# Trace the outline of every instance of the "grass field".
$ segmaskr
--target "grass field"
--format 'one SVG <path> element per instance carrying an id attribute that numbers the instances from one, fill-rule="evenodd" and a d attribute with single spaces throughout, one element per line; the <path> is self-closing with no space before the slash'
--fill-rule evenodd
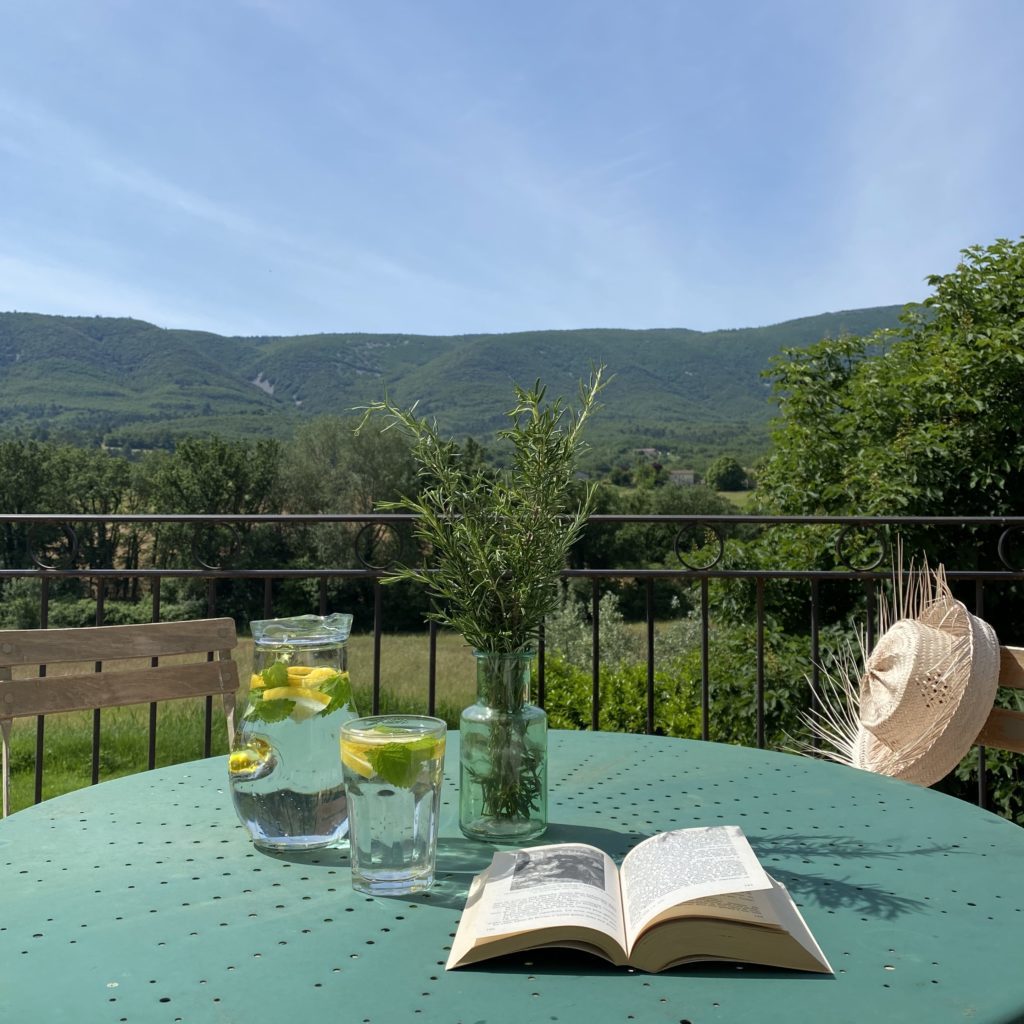
<path id="1" fill-rule="evenodd" d="M 44 730 L 43 799 L 83 787 L 90 783 L 93 717 L 91 711 L 46 716 Z M 429 640 L 425 634 L 385 636 L 381 643 L 381 710 L 427 712 Z M 100 780 L 106 780 L 147 768 L 149 707 L 145 705 L 104 710 L 101 715 Z M 455 728 L 461 708 L 471 703 L 475 694 L 475 665 L 469 649 L 458 635 L 439 634 L 437 648 L 437 714 Z M 204 702 L 200 700 L 167 702 L 158 708 L 156 755 L 157 767 L 202 757 L 203 753 Z M 12 736 L 11 807 L 16 810 L 33 803 L 36 753 L 36 719 L 16 719 Z M 373 637 L 353 636 L 348 645 L 348 667 L 353 680 L 355 700 L 360 713 L 370 714 L 373 673 Z M 219 700 L 214 701 L 213 754 L 227 752 L 226 728 Z M 245 637 L 235 654 L 243 681 L 243 695 L 252 664 L 252 641 Z M 92 663 L 52 666 L 48 676 L 92 671 Z"/>
<path id="2" fill-rule="evenodd" d="M 741 491 L 722 491 L 716 492 L 718 496 L 727 500 L 742 510 L 747 510 L 754 498 L 756 492 L 752 490 L 745 490 Z"/>

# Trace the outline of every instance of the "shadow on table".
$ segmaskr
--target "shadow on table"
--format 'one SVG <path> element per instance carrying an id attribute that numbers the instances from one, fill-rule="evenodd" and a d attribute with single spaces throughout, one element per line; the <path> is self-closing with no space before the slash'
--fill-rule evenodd
<path id="1" fill-rule="evenodd" d="M 428 894 L 400 898 L 409 902 L 461 911 L 464 907 L 469 887 L 473 877 L 487 868 L 496 850 L 509 848 L 460 837 L 443 837 L 439 840 L 435 870 L 435 884 Z M 556 843 L 584 843 L 603 849 L 616 860 L 647 836 L 638 833 L 594 827 L 552 823 L 543 836 L 526 845 L 534 846 Z M 351 865 L 347 847 L 329 847 L 308 851 L 259 852 L 272 859 L 302 865 L 318 865 L 346 871 Z"/>
<path id="2" fill-rule="evenodd" d="M 893 848 L 892 844 L 875 845 L 847 836 L 792 834 L 750 837 L 752 845 L 768 871 L 787 887 L 798 903 L 812 901 L 825 910 L 849 909 L 885 919 L 892 919 L 907 913 L 918 913 L 931 909 L 927 902 L 901 896 L 879 885 L 865 883 L 862 877 L 856 882 L 838 875 L 784 868 L 769 862 L 771 857 L 784 857 L 790 864 L 797 859 L 808 865 L 815 859 L 829 858 L 834 865 L 836 861 L 865 862 L 892 861 L 966 852 L 954 846 L 936 845 L 906 849 Z"/>
<path id="3" fill-rule="evenodd" d="M 463 910 L 472 878 L 487 868 L 496 850 L 514 848 L 485 843 L 462 837 L 442 838 L 438 847 L 435 875 L 436 883 L 431 892 L 420 897 L 410 897 L 411 903 L 416 901 Z M 604 850 L 617 859 L 632 846 L 646 837 L 635 833 L 601 828 L 552 823 L 543 836 L 525 845 L 534 846 L 561 843 L 580 843 L 592 845 Z"/>
<path id="4" fill-rule="evenodd" d="M 641 979 L 655 976 L 626 966 L 617 967 L 597 956 L 564 947 L 536 949 L 487 960 L 457 969 L 459 973 L 470 973 L 528 975 L 535 978 L 550 977 L 606 977 L 611 974 L 636 975 Z M 696 978 L 727 978 L 730 985 L 744 977 L 762 981 L 766 978 L 792 979 L 804 984 L 810 981 L 835 983 L 835 976 L 810 972 L 784 970 L 760 965 L 704 961 L 675 967 L 659 972 L 659 976 L 686 976 Z"/>

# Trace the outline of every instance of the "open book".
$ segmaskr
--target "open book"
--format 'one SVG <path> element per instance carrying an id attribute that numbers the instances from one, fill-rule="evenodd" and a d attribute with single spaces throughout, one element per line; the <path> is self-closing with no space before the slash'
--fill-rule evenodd
<path id="1" fill-rule="evenodd" d="M 735 825 L 686 829 L 655 835 L 630 850 L 619 870 L 605 852 L 585 844 L 559 844 L 495 853 L 489 869 L 474 878 L 445 969 L 452 969 L 498 956 L 549 946 L 568 947 L 592 952 L 615 963 L 653 972 L 697 960 L 725 960 L 821 973 L 833 971 L 784 886 L 766 875 L 741 830 Z"/>

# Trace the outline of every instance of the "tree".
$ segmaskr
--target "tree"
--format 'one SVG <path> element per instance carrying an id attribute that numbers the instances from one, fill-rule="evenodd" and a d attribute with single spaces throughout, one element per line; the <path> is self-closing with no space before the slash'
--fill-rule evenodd
<path id="1" fill-rule="evenodd" d="M 179 514 L 258 514 L 280 512 L 279 476 L 281 447 L 278 441 L 233 442 L 215 438 L 190 438 L 181 440 L 173 454 L 151 453 L 140 467 L 136 480 L 142 500 L 155 512 Z M 165 525 L 157 529 L 153 553 L 154 563 L 163 566 L 175 563 L 191 565 L 194 554 L 213 565 L 237 546 L 231 531 L 206 528 L 197 530 L 189 526 Z M 251 564 L 276 564 L 278 541 L 271 538 L 271 530 L 257 531 L 250 527 L 237 527 L 237 534 L 249 537 L 245 543 L 237 545 Z"/>
<path id="2" fill-rule="evenodd" d="M 906 306 L 899 328 L 863 337 L 828 338 L 806 349 L 785 350 L 771 365 L 782 414 L 774 433 L 774 448 L 758 477 L 763 509 L 784 514 L 869 515 L 1017 515 L 1024 506 L 1024 426 L 1019 400 L 1024 391 L 1024 238 L 963 250 L 961 263 L 950 273 L 927 278 L 934 291 L 923 304 Z M 998 568 L 998 526 L 935 532 L 925 528 L 901 528 L 906 555 L 967 569 Z M 774 528 L 762 552 L 775 560 L 784 549 L 793 567 L 838 568 L 834 531 L 802 528 Z M 1015 619 L 1022 597 L 1009 585 L 986 597 L 986 616 L 998 630 Z M 878 541 L 865 533 L 849 539 L 846 552 L 853 564 L 866 564 Z M 832 615 L 850 614 L 852 608 L 838 597 Z M 789 594 L 791 610 L 798 610 L 797 594 Z M 781 607 L 768 610 L 787 622 Z"/>
<path id="3" fill-rule="evenodd" d="M 62 445 L 51 449 L 48 461 L 49 482 L 47 503 L 50 511 L 105 516 L 129 513 L 137 510 L 131 485 L 132 473 L 129 461 L 99 448 L 88 449 L 71 445 Z M 101 521 L 94 523 L 76 522 L 75 527 L 78 544 L 77 565 L 110 569 L 120 565 L 133 569 L 138 565 L 140 531 L 135 527 Z M 110 582 L 107 593 L 112 597 L 138 596 L 138 581 L 121 579 Z"/>
<path id="4" fill-rule="evenodd" d="M 681 568 L 682 564 L 676 554 L 677 546 L 685 550 L 696 535 L 673 524 L 643 522 L 621 523 L 595 523 L 591 522 L 573 551 L 571 561 L 573 568 Z M 670 516 L 730 515 L 738 513 L 735 505 L 703 486 L 636 489 L 623 492 L 609 486 L 597 486 L 592 511 L 594 515 L 647 515 Z M 631 581 L 602 580 L 601 590 L 614 592 L 618 597 L 622 613 L 630 620 L 642 619 L 646 613 L 646 590 Z M 684 610 L 689 606 L 688 599 L 677 583 L 658 579 L 654 584 L 655 611 L 659 615 L 670 616 L 676 608 Z M 587 601 L 590 590 L 589 582 L 580 580 L 573 588 Z"/>
<path id="5" fill-rule="evenodd" d="M 149 500 L 153 508 L 165 513 L 194 514 L 256 514 L 276 511 L 278 506 L 277 488 L 281 448 L 278 441 L 234 442 L 212 437 L 207 439 L 189 438 L 179 441 L 173 456 L 155 459 L 148 482 Z"/>
<path id="6" fill-rule="evenodd" d="M 397 431 L 366 429 L 355 433 L 358 420 L 323 415 L 298 428 L 294 439 L 287 447 L 282 464 L 282 481 L 288 511 L 307 513 L 370 513 L 383 501 L 395 500 L 415 489 L 416 471 L 407 440 Z"/>
<path id="7" fill-rule="evenodd" d="M 772 365 L 782 418 L 774 434 L 774 449 L 758 482 L 766 505 L 783 513 L 950 515 L 1018 513 L 1024 505 L 1024 424 L 1021 417 L 1021 396 L 1024 392 L 1024 238 L 963 250 L 963 260 L 952 273 L 928 277 L 934 292 L 921 306 L 907 306 L 898 329 L 860 338 L 827 339 L 805 350 L 786 350 Z"/>
<path id="8" fill-rule="evenodd" d="M 32 440 L 0 440 L 0 506 L 7 515 L 46 511 L 51 446 Z M 13 568 L 21 565 L 25 557 L 26 541 L 23 530 L 4 522 L 0 531 L 0 567 Z"/>
<path id="9" fill-rule="evenodd" d="M 734 457 L 723 454 L 710 463 L 705 472 L 704 479 L 706 486 L 715 491 L 738 491 L 744 489 L 747 483 L 747 475 L 744 469 Z"/>
<path id="10" fill-rule="evenodd" d="M 302 425 L 284 450 L 281 466 L 281 483 L 285 510 L 291 513 L 373 513 L 380 502 L 393 500 L 417 490 L 417 477 L 408 442 L 398 431 L 377 429 L 369 424 L 357 434 L 358 419 L 324 415 Z M 357 567 L 365 563 L 381 567 L 415 549 L 410 528 L 394 529 L 370 525 L 341 523 L 316 526 L 304 530 L 291 564 L 297 567 Z M 426 608 L 425 598 L 420 589 L 401 586 L 384 590 L 384 617 L 398 628 L 414 629 L 421 625 Z M 367 628 L 372 620 L 374 601 L 373 589 L 361 581 L 335 580 L 328 583 L 328 601 L 355 614 L 358 628 Z M 294 591 L 308 605 L 319 599 L 316 581 L 300 581 L 281 588 Z"/>

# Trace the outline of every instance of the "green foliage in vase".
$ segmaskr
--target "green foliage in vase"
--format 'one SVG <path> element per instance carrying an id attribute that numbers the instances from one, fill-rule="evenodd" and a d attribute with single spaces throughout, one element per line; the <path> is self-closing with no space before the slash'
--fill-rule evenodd
<path id="1" fill-rule="evenodd" d="M 430 618 L 457 631 L 477 650 L 494 653 L 523 651 L 533 646 L 544 617 L 558 606 L 558 577 L 590 514 L 594 492 L 592 484 L 578 489 L 574 479 L 583 443 L 582 432 L 603 386 L 601 368 L 579 387 L 579 408 L 567 410 L 560 399 L 545 404 L 546 390 L 539 381 L 529 390 L 515 385 L 515 405 L 507 414 L 511 424 L 498 435 L 512 446 L 511 464 L 505 469 L 491 469 L 477 460 L 467 460 L 455 441 L 440 438 L 436 423 L 386 401 L 372 404 L 365 414 L 381 413 L 412 439 L 412 454 L 419 468 L 420 494 L 380 504 L 382 508 L 411 512 L 417 517 L 415 531 L 427 561 L 423 566 L 400 565 L 386 573 L 384 582 L 410 581 L 423 585 L 436 602 Z"/>

